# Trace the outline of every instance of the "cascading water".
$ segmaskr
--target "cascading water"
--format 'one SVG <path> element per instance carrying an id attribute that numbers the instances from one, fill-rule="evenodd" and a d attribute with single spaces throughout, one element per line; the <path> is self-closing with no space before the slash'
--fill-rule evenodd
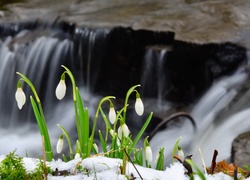
<path id="1" fill-rule="evenodd" d="M 164 99 L 164 93 L 168 92 L 166 87 L 165 87 L 167 80 L 165 76 L 167 75 L 164 72 L 165 67 L 164 62 L 166 61 L 167 57 L 168 51 L 167 47 L 148 47 L 146 51 L 144 59 L 144 63 L 143 67 L 144 71 L 142 73 L 142 78 L 141 82 L 142 88 L 141 92 L 143 97 L 156 97 L 158 102 L 158 104 L 159 108 L 162 104 L 162 100 Z"/>
<path id="2" fill-rule="evenodd" d="M 27 152 L 31 156 L 41 155 L 41 140 L 30 104 L 26 104 L 21 111 L 17 107 L 14 97 L 18 77 L 15 73 L 19 71 L 31 79 L 37 89 L 43 104 L 47 121 L 54 146 L 61 132 L 55 124 L 59 123 L 70 131 L 74 132 L 74 111 L 70 91 L 62 102 L 57 101 L 54 92 L 62 71 L 60 65 L 63 64 L 67 66 L 73 71 L 87 107 L 91 110 L 89 114 L 93 114 L 100 95 L 113 95 L 123 99 L 126 91 L 134 84 L 142 83 L 142 93 L 146 101 L 151 98 L 158 99 L 157 111 L 167 104 L 167 109 L 171 109 L 171 102 L 162 100 L 174 94 L 180 96 L 171 100 L 175 99 L 188 101 L 194 96 L 187 96 L 193 92 L 199 94 L 208 87 L 210 82 L 203 82 L 208 77 L 206 73 L 195 82 L 191 81 L 198 75 L 184 70 L 192 67 L 191 63 L 195 64 L 194 73 L 201 73 L 208 65 L 212 69 L 210 73 L 217 78 L 222 74 L 219 68 L 221 61 L 215 54 L 220 54 L 221 46 L 213 45 L 202 47 L 173 40 L 173 33 L 155 32 L 141 30 L 135 31 L 130 28 L 96 29 L 82 28 L 76 28 L 72 25 L 60 24 L 60 28 L 47 25 L 41 26 L 32 23 L 27 25 L 13 26 L 7 30 L 2 27 L 1 31 L 0 56 L 0 107 L 1 123 L 0 154 L 6 154 L 17 148 L 17 153 L 24 156 Z M 210 148 L 208 141 L 215 143 L 219 141 L 218 137 L 222 137 L 221 133 L 231 132 L 230 138 L 227 138 L 224 157 L 228 156 L 232 138 L 248 128 L 247 121 L 240 121 L 244 126 L 233 133 L 229 130 L 236 118 L 240 117 L 244 120 L 249 111 L 242 108 L 233 110 L 234 116 L 225 115 L 225 107 L 234 101 L 234 97 L 238 97 L 238 92 L 248 77 L 244 69 L 239 69 L 234 75 L 218 79 L 207 93 L 203 95 L 197 104 L 192 108 L 187 108 L 196 121 L 199 130 L 194 134 L 192 124 L 182 119 L 182 125 L 161 131 L 152 139 L 151 144 L 156 155 L 160 146 L 166 147 L 166 154 L 171 152 L 173 145 L 180 135 L 182 138 L 181 144 L 187 152 L 197 156 L 197 144 L 206 153 L 212 153 L 217 143 Z M 25 84 L 24 90 L 28 96 L 32 93 Z M 132 121 L 129 123 L 135 127 L 143 123 Z M 185 67 L 179 65 L 182 61 L 184 56 L 188 60 L 184 62 Z M 203 65 L 205 53 L 208 64 Z M 242 97 L 237 104 L 245 104 Z M 202 81 L 201 89 L 195 89 Z M 238 66 L 233 63 L 233 70 Z M 229 49 L 235 46 L 229 45 Z M 244 58 L 244 54 L 239 62 Z M 199 49 L 194 51 L 195 47 Z"/>
<path id="3" fill-rule="evenodd" d="M 192 116 L 195 120 L 197 126 L 197 130 L 195 133 L 190 122 L 183 120 L 183 124 L 179 127 L 160 132 L 152 139 L 151 144 L 155 153 L 158 151 L 158 147 L 166 147 L 166 156 L 171 158 L 172 148 L 179 137 L 183 137 L 180 143 L 186 155 L 193 155 L 193 158 L 197 164 L 201 165 L 201 157 L 199 152 L 199 148 L 201 149 L 206 165 L 210 166 L 213 154 L 215 149 L 219 151 L 218 160 L 226 159 L 230 158 L 232 140 L 242 133 L 249 130 L 250 126 L 248 119 L 250 114 L 249 105 L 246 98 L 248 93 L 247 87 L 248 87 L 249 76 L 247 72 L 246 65 L 245 65 L 237 70 L 238 71 L 230 76 L 224 77 L 216 81 L 213 86 L 209 89 L 189 111 Z"/>

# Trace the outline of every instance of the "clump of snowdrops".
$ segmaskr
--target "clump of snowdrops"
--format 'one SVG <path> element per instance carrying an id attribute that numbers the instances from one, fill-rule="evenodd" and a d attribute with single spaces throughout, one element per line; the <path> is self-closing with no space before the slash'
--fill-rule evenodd
<path id="1" fill-rule="evenodd" d="M 75 79 L 71 71 L 66 67 L 62 65 L 64 71 L 61 76 L 59 83 L 55 91 L 56 97 L 60 100 L 64 98 L 67 89 L 65 81 L 66 76 L 68 76 L 72 84 L 73 92 L 73 98 L 75 113 L 75 121 L 78 138 L 75 143 L 75 150 L 73 151 L 71 139 L 67 129 L 58 124 L 59 128 L 61 128 L 62 132 L 56 146 L 57 153 L 61 153 L 64 142 L 64 136 L 67 140 L 69 151 L 69 159 L 80 158 L 84 159 L 94 154 L 100 153 L 98 149 L 99 149 L 95 142 L 96 138 L 95 135 L 96 125 L 100 114 L 106 125 L 105 131 L 101 130 L 98 131 L 99 138 L 101 143 L 102 153 L 106 157 L 123 159 L 122 173 L 125 173 L 127 160 L 140 165 L 146 165 L 146 167 L 151 167 L 150 163 L 153 161 L 152 152 L 147 136 L 144 141 L 144 148 L 137 148 L 136 146 L 146 129 L 151 120 L 153 113 L 151 112 L 135 138 L 133 140 L 129 128 L 126 123 L 126 119 L 128 104 L 128 100 L 133 92 L 136 96 L 134 108 L 139 117 L 144 114 L 144 106 L 137 88 L 141 85 L 135 85 L 128 90 L 125 98 L 124 105 L 120 110 L 115 109 L 114 103 L 111 101 L 116 98 L 113 96 L 107 96 L 101 99 L 97 108 L 93 123 L 92 129 L 90 129 L 90 122 L 88 110 L 84 105 L 79 91 L 76 85 Z M 26 102 L 26 96 L 22 89 L 22 82 L 25 82 L 31 88 L 33 95 L 30 96 L 31 105 L 39 127 L 40 133 L 44 140 L 44 147 L 47 160 L 50 161 L 54 158 L 54 152 L 53 152 L 49 134 L 41 102 L 34 86 L 30 80 L 24 75 L 19 72 L 16 73 L 21 77 L 18 81 L 17 86 L 17 90 L 15 95 L 18 106 L 20 110 Z M 164 162 L 164 148 L 161 148 L 157 157 L 156 169 L 163 170 Z M 109 111 L 106 115 L 101 106 L 104 102 L 108 102 L 110 105 Z M 64 154 L 63 157 L 66 161 L 66 157 Z"/>

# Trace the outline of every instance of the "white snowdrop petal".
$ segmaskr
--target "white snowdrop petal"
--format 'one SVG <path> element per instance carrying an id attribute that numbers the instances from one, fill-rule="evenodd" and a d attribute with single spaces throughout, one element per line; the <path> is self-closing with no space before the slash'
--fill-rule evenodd
<path id="1" fill-rule="evenodd" d="M 97 153 L 99 152 L 99 151 L 98 147 L 96 143 L 94 143 L 93 146 Z"/>
<path id="2" fill-rule="evenodd" d="M 63 146 L 63 138 L 59 138 L 58 143 L 57 141 L 57 146 L 56 147 L 57 153 L 61 153 Z"/>
<path id="3" fill-rule="evenodd" d="M 183 161 L 184 161 L 184 157 L 185 159 L 184 154 L 184 153 L 182 149 L 178 150 L 178 157 Z"/>
<path id="4" fill-rule="evenodd" d="M 15 96 L 17 103 L 19 109 L 21 109 L 25 103 L 26 102 L 26 98 L 25 94 L 22 89 L 23 88 L 17 88 L 17 90 L 15 94 Z"/>
<path id="5" fill-rule="evenodd" d="M 81 158 L 79 153 L 76 153 L 74 159 L 80 159 Z"/>
<path id="6" fill-rule="evenodd" d="M 144 106 L 141 99 L 140 98 L 136 98 L 135 106 L 135 110 L 138 115 L 141 116 L 143 114 L 144 110 Z"/>
<path id="7" fill-rule="evenodd" d="M 118 132 L 118 136 L 121 140 L 122 138 L 122 132 L 123 134 L 122 129 L 120 125 L 117 132 Z"/>
<path id="8" fill-rule="evenodd" d="M 150 146 L 147 146 L 145 150 L 146 158 L 146 159 L 148 162 L 152 162 L 152 161 L 153 157 L 152 159 L 153 154 L 152 156 L 152 150 Z"/>
<path id="9" fill-rule="evenodd" d="M 109 120 L 111 124 L 115 124 L 114 123 L 116 119 L 116 113 L 114 108 L 112 106 L 109 111 Z"/>
<path id="10" fill-rule="evenodd" d="M 118 129 L 118 136 L 121 140 L 122 139 L 122 135 L 125 135 L 123 136 L 128 137 L 130 133 L 130 132 L 126 124 L 121 125 Z"/>
<path id="11" fill-rule="evenodd" d="M 63 99 L 66 93 L 66 87 L 65 80 L 60 80 L 60 81 L 56 88 L 56 93 L 55 91 L 56 96 L 59 100 Z"/>

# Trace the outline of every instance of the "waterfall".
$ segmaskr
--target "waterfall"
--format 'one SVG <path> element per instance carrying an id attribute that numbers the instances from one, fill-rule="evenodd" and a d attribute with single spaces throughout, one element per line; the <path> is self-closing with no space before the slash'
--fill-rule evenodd
<path id="1" fill-rule="evenodd" d="M 167 157 L 171 157 L 172 149 L 175 143 L 179 137 L 182 137 L 180 145 L 182 146 L 186 155 L 192 155 L 195 162 L 200 165 L 202 164 L 200 154 L 198 150 L 201 149 L 206 165 L 210 166 L 214 150 L 219 150 L 219 155 L 217 160 L 229 159 L 231 151 L 231 146 L 233 139 L 242 133 L 249 130 L 250 126 L 248 119 L 250 114 L 249 104 L 247 101 L 246 96 L 249 92 L 246 87 L 249 80 L 249 77 L 244 64 L 244 67 L 238 69 L 233 75 L 221 78 L 215 82 L 191 109 L 189 112 L 195 120 L 197 127 L 197 131 L 194 132 L 190 122 L 183 121 L 182 126 L 159 132 L 152 140 L 151 145 L 155 154 L 158 150 L 158 147 L 165 147 Z M 170 162 L 170 158 L 168 158 L 168 163 Z M 245 102 L 242 102 L 243 98 Z"/>
<path id="2" fill-rule="evenodd" d="M 157 105 L 160 107 L 162 104 L 163 99 L 165 99 L 164 95 L 167 91 L 167 79 L 165 69 L 165 63 L 167 59 L 168 49 L 165 47 L 158 48 L 156 47 L 150 47 L 146 49 L 143 66 L 143 70 L 141 80 L 141 84 L 142 88 L 141 92 L 143 97 L 156 97 L 157 99 Z"/>
<path id="3" fill-rule="evenodd" d="M 17 71 L 23 73 L 34 83 L 43 105 L 48 126 L 54 148 L 61 131 L 56 125 L 58 123 L 65 127 L 71 132 L 75 133 L 74 112 L 69 80 L 67 78 L 68 91 L 66 97 L 61 102 L 56 99 L 54 92 L 62 72 L 61 64 L 70 68 L 74 74 L 85 104 L 89 108 L 90 114 L 94 114 L 100 96 L 113 95 L 119 99 L 124 98 L 127 91 L 132 85 L 142 83 L 141 92 L 145 102 L 149 99 L 157 99 L 157 106 L 150 104 L 157 112 L 169 110 L 172 104 L 185 102 L 187 109 L 196 121 L 198 131 L 194 133 L 192 125 L 184 119 L 181 120 L 181 126 L 168 128 L 157 133 L 151 142 L 155 155 L 161 146 L 166 148 L 167 158 L 171 153 L 171 149 L 178 137 L 182 136 L 181 144 L 186 152 L 198 157 L 197 146 L 200 146 L 204 153 L 212 153 L 214 148 L 218 147 L 219 152 L 225 152 L 222 157 L 228 157 L 232 139 L 240 133 L 249 128 L 246 118 L 249 114 L 244 96 L 249 96 L 249 92 L 245 90 L 244 83 L 248 81 L 248 75 L 243 67 L 239 66 L 244 60 L 245 49 L 232 44 L 222 44 L 196 45 L 174 40 L 174 34 L 170 32 L 157 32 L 118 27 L 110 29 L 106 28 L 96 28 L 76 27 L 72 24 L 60 23 L 51 25 L 37 22 L 32 23 L 8 24 L 0 26 L 0 127 L 0 154 L 6 154 L 16 149 L 18 154 L 25 156 L 26 152 L 30 156 L 36 156 L 41 155 L 41 140 L 29 100 L 29 96 L 33 94 L 25 83 L 23 88 L 27 96 L 27 101 L 22 110 L 18 109 L 14 96 L 18 79 Z M 131 120 L 128 124 L 138 131 L 139 125 L 144 123 L 140 118 L 137 122 Z M 222 136 L 227 136 L 224 146 L 220 141 Z M 220 55 L 230 56 L 229 61 Z M 214 142 L 213 146 L 209 144 L 205 141 Z M 236 56 L 232 55 L 233 51 L 237 51 Z M 192 104 L 186 104 L 193 98 Z M 102 124 L 98 124 L 98 128 L 102 129 Z"/>

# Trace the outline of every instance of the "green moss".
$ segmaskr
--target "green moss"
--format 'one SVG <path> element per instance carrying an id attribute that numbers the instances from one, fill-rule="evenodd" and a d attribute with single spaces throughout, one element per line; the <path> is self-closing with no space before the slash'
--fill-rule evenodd
<path id="1" fill-rule="evenodd" d="M 42 160 L 41 159 L 39 164 L 38 162 L 36 169 L 35 170 L 31 172 L 27 172 L 24 166 L 23 159 L 22 157 L 17 157 L 19 156 L 15 154 L 15 151 L 14 151 L 10 153 L 9 153 L 4 160 L 1 161 L 0 166 L 0 180 L 2 179 L 7 180 L 11 180 L 16 179 L 21 180 L 25 179 L 26 180 L 43 180 L 44 178 L 44 164 Z M 47 169 L 46 169 L 48 173 L 52 173 L 52 171 L 48 166 Z"/>

